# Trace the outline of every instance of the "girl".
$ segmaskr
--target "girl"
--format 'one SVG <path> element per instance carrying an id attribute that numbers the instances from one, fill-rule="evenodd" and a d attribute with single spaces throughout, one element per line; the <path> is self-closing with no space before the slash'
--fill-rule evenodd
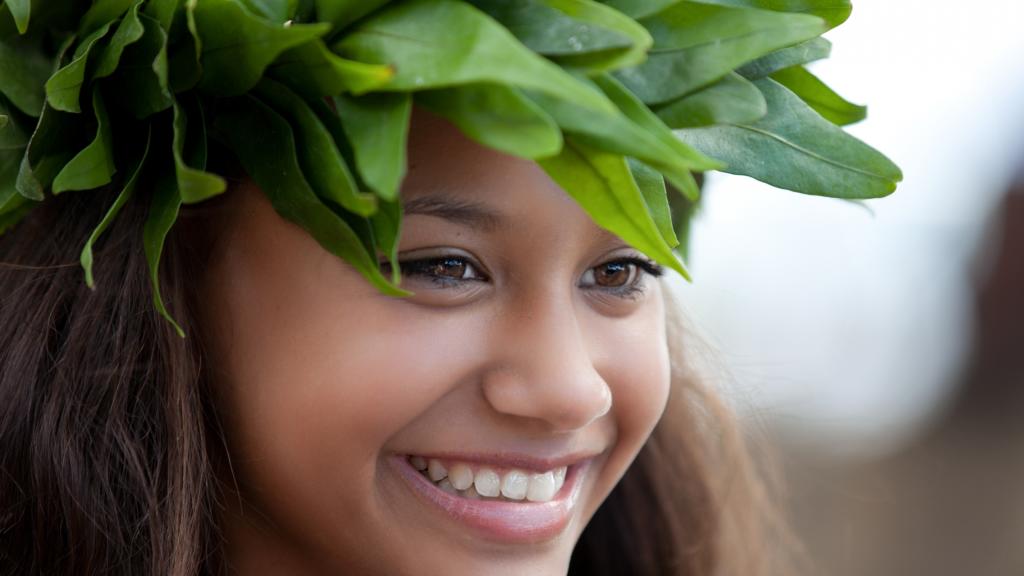
<path id="1" fill-rule="evenodd" d="M 824 18 L 698 3 L 97 1 L 88 10 L 58 1 L 29 20 L 31 5 L 10 1 L 0 10 L 0 574 L 682 574 L 688 576 L 779 573 L 785 554 L 771 551 L 780 531 L 727 413 L 690 373 L 688 355 L 693 350 L 662 278 L 669 268 L 686 273 L 670 251 L 676 243 L 662 174 L 685 194 L 696 192 L 690 171 L 721 165 L 675 136 L 717 148 L 731 133 L 675 133 L 664 123 L 704 127 L 716 89 L 761 102 L 758 133 L 796 127 L 816 145 L 840 148 L 857 178 L 885 168 L 778 82 L 755 77 L 755 84 L 732 70 L 761 56 L 751 78 L 779 64 L 779 51 L 827 30 L 834 2 Z M 706 54 L 691 73 L 660 80 L 666 60 L 690 49 L 678 39 L 732 32 L 722 22 L 762 28 L 767 36 L 741 34 L 742 56 Z M 797 179 L 817 194 L 844 174 Z M 897 178 L 880 176 L 862 194 L 877 195 Z M 667 49 L 640 64 L 657 37 Z"/>

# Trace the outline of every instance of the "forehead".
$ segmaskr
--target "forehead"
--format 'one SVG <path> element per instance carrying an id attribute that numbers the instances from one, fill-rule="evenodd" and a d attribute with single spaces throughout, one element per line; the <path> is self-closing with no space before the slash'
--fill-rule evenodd
<path id="1" fill-rule="evenodd" d="M 423 109 L 414 108 L 409 136 L 408 159 L 409 170 L 402 184 L 401 197 L 406 217 L 427 216 L 439 218 L 483 233 L 524 232 L 530 228 L 556 228 L 562 231 L 605 239 L 615 239 L 614 235 L 597 226 L 576 202 L 570 197 L 533 161 L 508 155 L 480 145 L 465 136 L 449 122 Z"/>

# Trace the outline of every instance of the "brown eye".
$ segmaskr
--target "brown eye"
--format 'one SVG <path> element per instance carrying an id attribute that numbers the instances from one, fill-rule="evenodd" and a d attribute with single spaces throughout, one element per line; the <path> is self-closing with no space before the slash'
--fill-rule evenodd
<path id="1" fill-rule="evenodd" d="M 428 263 L 421 270 L 422 272 L 436 277 L 453 279 L 454 280 L 463 279 L 466 271 L 469 267 L 467 263 L 463 260 L 458 258 L 444 258 L 426 262 Z"/>
<path id="2" fill-rule="evenodd" d="M 594 281 L 595 285 L 607 288 L 616 288 L 629 285 L 633 282 L 633 278 L 637 272 L 637 267 L 633 264 L 625 262 L 610 262 L 594 268 Z"/>

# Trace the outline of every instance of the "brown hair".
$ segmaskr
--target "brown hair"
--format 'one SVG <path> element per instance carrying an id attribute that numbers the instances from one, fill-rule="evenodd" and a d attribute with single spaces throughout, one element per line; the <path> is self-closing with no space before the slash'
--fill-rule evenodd
<path id="1" fill-rule="evenodd" d="M 13 230 L 0 237 L 0 389 L 0 574 L 147 574 L 177 576 L 222 573 L 217 525 L 219 488 L 214 471 L 222 440 L 203 367 L 203 344 L 196 322 L 197 287 L 211 239 L 201 234 L 202 205 L 186 208 L 167 241 L 160 278 L 167 307 L 190 335 L 181 340 L 154 310 L 140 238 L 146 211 L 145 199 L 133 198 L 103 237 L 96 255 L 96 291 L 87 288 L 77 261 L 81 247 L 117 191 L 102 190 L 89 193 L 68 193 L 47 201 Z M 768 503 L 726 409 L 702 386 L 681 357 L 684 333 L 676 307 L 669 301 L 669 338 L 673 348 L 673 387 L 665 415 L 637 459 L 588 526 L 574 552 L 569 573 L 698 576 L 767 574 Z"/>

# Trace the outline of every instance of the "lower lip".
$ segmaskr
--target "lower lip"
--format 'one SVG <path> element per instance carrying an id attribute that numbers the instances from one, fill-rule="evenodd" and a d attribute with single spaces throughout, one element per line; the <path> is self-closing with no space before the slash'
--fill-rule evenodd
<path id="1" fill-rule="evenodd" d="M 537 543 L 552 539 L 564 531 L 570 520 L 579 497 L 583 474 L 589 464 L 589 460 L 569 467 L 563 486 L 550 502 L 515 502 L 496 500 L 472 500 L 445 492 L 430 481 L 421 473 L 411 466 L 406 457 L 396 456 L 389 459 L 392 466 L 407 482 L 418 496 L 431 506 L 439 509 L 449 517 L 470 528 L 489 540 L 513 544 Z"/>

